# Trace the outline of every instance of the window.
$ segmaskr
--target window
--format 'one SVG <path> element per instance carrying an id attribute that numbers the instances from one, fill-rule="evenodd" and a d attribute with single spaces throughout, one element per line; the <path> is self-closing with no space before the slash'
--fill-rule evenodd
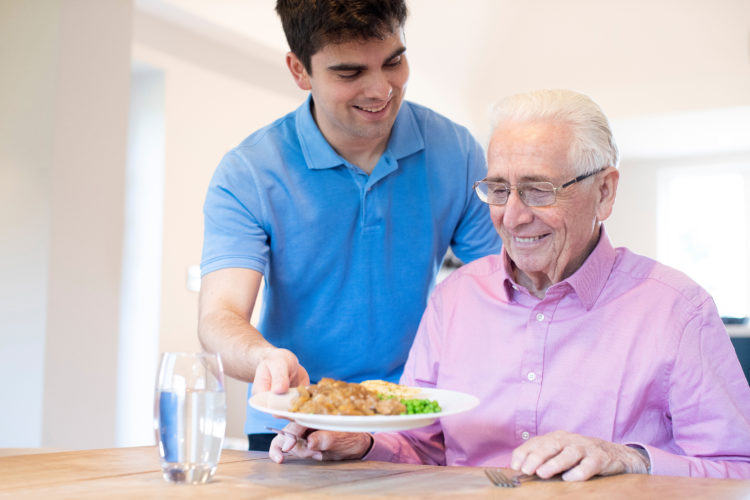
<path id="1" fill-rule="evenodd" d="M 658 192 L 657 252 L 659 261 L 683 271 L 707 290 L 713 296 L 722 317 L 741 318 L 750 314 L 750 228 L 750 209 L 750 167 L 734 164 L 706 164 L 698 166 L 662 168 L 657 176 Z"/>

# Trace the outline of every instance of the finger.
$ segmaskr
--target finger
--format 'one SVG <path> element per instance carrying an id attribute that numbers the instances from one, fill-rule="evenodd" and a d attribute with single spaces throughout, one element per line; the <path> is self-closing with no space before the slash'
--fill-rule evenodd
<path id="1" fill-rule="evenodd" d="M 281 450 L 285 453 L 290 452 L 298 444 L 299 438 L 289 435 L 282 435 L 282 439 Z"/>
<path id="2" fill-rule="evenodd" d="M 529 443 L 525 443 L 513 450 L 511 457 L 511 462 L 510 467 L 516 471 L 520 471 L 522 466 L 525 462 L 527 457 L 531 450 L 527 445 Z"/>
<path id="3" fill-rule="evenodd" d="M 600 473 L 602 469 L 602 464 L 600 460 L 587 456 L 582 459 L 578 465 L 565 472 L 562 476 L 562 479 L 566 481 L 584 481 Z"/>
<path id="4" fill-rule="evenodd" d="M 306 437 L 304 436 L 312 430 L 291 420 L 283 429 L 285 431 L 300 437 Z"/>
<path id="5" fill-rule="evenodd" d="M 287 392 L 289 388 L 289 375 L 291 368 L 286 362 L 285 360 L 278 359 L 274 359 L 267 362 L 267 365 L 270 373 L 271 381 L 271 388 L 272 392 L 279 394 Z"/>
<path id="6" fill-rule="evenodd" d="M 281 447 L 282 441 L 283 436 L 277 435 L 271 442 L 269 449 L 269 458 L 278 464 L 283 463 L 284 459 L 284 455 Z"/>
<path id="7" fill-rule="evenodd" d="M 518 454 L 514 451 L 512 464 L 515 465 L 514 469 L 530 475 L 537 473 L 537 469 L 543 464 L 557 455 L 562 451 L 563 447 L 555 436 L 546 435 L 533 438 L 522 445 L 518 449 Z"/>
<path id="8" fill-rule="evenodd" d="M 585 450 L 578 446 L 566 446 L 556 455 L 550 458 L 536 468 L 535 473 L 542 478 L 549 478 L 555 475 L 569 470 L 577 466 L 585 456 Z"/>
<path id="9" fill-rule="evenodd" d="M 255 394 L 269 391 L 271 388 L 271 374 L 265 362 L 261 362 L 256 369 L 256 371 L 253 379 L 252 394 Z"/>

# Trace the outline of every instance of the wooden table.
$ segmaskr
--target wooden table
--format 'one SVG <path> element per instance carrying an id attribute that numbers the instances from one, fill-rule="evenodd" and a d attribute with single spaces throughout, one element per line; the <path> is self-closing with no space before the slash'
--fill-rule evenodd
<path id="1" fill-rule="evenodd" d="M 484 475 L 481 468 L 422 466 L 376 462 L 354 462 L 322 463 L 311 461 L 291 460 L 281 465 L 270 462 L 266 453 L 224 450 L 216 476 L 209 483 L 202 485 L 177 485 L 166 482 L 161 476 L 156 447 L 144 447 L 29 454 L 0 457 L 0 498 L 144 499 L 157 498 L 271 498 L 275 499 L 316 498 L 464 498 L 534 499 L 545 498 L 580 499 L 668 498 L 691 499 L 750 499 L 750 481 L 666 477 L 662 476 L 626 475 L 603 477 L 580 483 L 567 483 L 557 480 L 528 482 L 515 489 L 498 488 L 491 485 Z"/>

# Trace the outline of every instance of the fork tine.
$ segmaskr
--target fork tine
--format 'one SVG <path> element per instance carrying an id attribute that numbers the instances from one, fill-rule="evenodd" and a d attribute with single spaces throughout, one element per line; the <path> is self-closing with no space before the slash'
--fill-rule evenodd
<path id="1" fill-rule="evenodd" d="M 515 482 L 507 476 L 499 469 L 493 468 L 484 469 L 485 474 L 488 478 L 495 486 L 502 487 L 509 487 L 513 488 L 519 486 L 520 483 Z"/>

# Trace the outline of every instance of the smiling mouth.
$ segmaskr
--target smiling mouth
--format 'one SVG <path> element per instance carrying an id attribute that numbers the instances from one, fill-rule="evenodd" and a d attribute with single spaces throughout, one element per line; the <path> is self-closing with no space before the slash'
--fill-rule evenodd
<path id="1" fill-rule="evenodd" d="M 513 238 L 516 242 L 521 243 L 532 243 L 546 237 L 546 235 L 539 235 L 541 236 L 527 237 L 517 237 L 517 236 Z"/>
<path id="2" fill-rule="evenodd" d="M 377 113 L 383 111 L 388 105 L 390 101 L 386 101 L 382 106 L 378 107 L 371 107 L 357 106 L 355 105 L 354 107 L 360 110 L 371 113 Z"/>

